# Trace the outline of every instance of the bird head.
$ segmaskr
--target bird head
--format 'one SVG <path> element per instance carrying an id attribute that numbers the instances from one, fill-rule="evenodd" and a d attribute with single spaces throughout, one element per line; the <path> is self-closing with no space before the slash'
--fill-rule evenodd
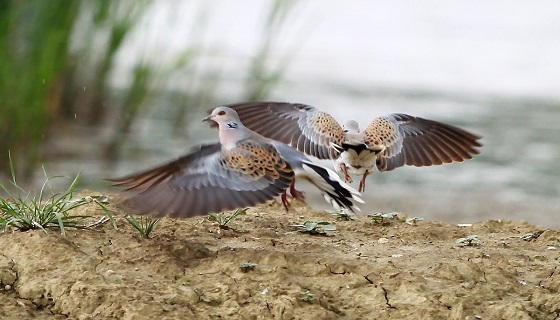
<path id="1" fill-rule="evenodd" d="M 216 123 L 219 124 L 235 123 L 239 124 L 240 120 L 238 115 L 235 110 L 228 107 L 221 106 L 212 110 L 211 114 L 203 119 L 203 121 L 209 121 L 211 120 Z"/>
<path id="2" fill-rule="evenodd" d="M 349 120 L 343 125 L 343 129 L 345 133 L 359 133 L 360 131 L 358 122 L 354 120 Z"/>

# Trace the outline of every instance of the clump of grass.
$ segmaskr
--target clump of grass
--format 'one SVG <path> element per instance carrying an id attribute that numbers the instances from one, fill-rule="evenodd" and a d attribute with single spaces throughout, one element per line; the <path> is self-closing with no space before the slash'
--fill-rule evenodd
<path id="1" fill-rule="evenodd" d="M 314 235 L 326 235 L 327 230 L 328 231 L 332 231 L 336 230 L 336 226 L 333 225 L 326 221 L 307 221 L 302 224 L 291 225 L 294 227 L 299 230 L 298 231 L 311 234 Z"/>
<path id="2" fill-rule="evenodd" d="M 147 238 L 149 238 L 150 233 L 152 232 L 155 226 L 159 221 L 160 219 L 159 218 L 155 219 L 145 216 L 140 216 L 137 220 L 134 216 L 130 215 L 126 215 L 125 218 L 128 223 L 132 226 L 140 233 L 142 237 Z"/>
<path id="3" fill-rule="evenodd" d="M 301 295 L 300 300 L 307 302 L 311 302 L 315 299 L 313 293 L 312 293 L 308 290 L 304 290 L 306 291 L 301 292 Z"/>
<path id="4" fill-rule="evenodd" d="M 51 184 L 51 180 L 59 178 L 66 178 L 61 176 L 47 176 L 45 171 L 46 179 L 37 195 L 33 195 L 29 192 L 24 191 L 17 183 L 14 167 L 10 156 L 9 162 L 11 171 L 12 178 L 11 183 L 16 190 L 14 193 L 10 189 L 0 182 L 0 186 L 8 196 L 4 198 L 0 197 L 0 227 L 5 229 L 12 227 L 22 231 L 26 231 L 32 229 L 40 229 L 46 232 L 47 229 L 59 229 L 62 235 L 66 237 L 65 228 L 83 229 L 90 227 L 85 220 L 90 216 L 82 215 L 71 215 L 70 211 L 87 204 L 94 202 L 101 206 L 109 218 L 114 222 L 110 213 L 101 202 L 100 198 L 86 197 L 80 199 L 72 200 L 73 195 L 80 175 L 78 174 L 64 193 L 55 193 Z"/>
<path id="5" fill-rule="evenodd" d="M 398 214 L 395 212 L 386 213 L 380 212 L 378 212 L 371 215 L 367 215 L 371 218 L 372 221 L 380 223 L 387 223 L 388 221 L 389 220 L 398 219 Z"/>
<path id="6" fill-rule="evenodd" d="M 518 236 L 513 236 L 510 238 L 519 238 L 526 241 L 531 241 L 538 238 L 544 231 L 543 230 L 532 233 L 528 233 Z"/>
<path id="7" fill-rule="evenodd" d="M 336 219 L 345 221 L 358 220 L 357 215 L 349 210 L 345 209 L 341 209 L 337 211 L 327 211 L 336 217 Z"/>
<path id="8" fill-rule="evenodd" d="M 481 241 L 479 240 L 477 235 L 471 235 L 469 236 L 457 239 L 456 242 L 457 243 L 466 246 L 477 246 L 481 244 Z"/>
<path id="9" fill-rule="evenodd" d="M 246 214 L 248 208 L 243 208 L 245 209 L 237 209 L 229 214 L 230 215 L 226 215 L 215 213 L 209 214 L 208 216 L 208 220 L 217 222 L 220 229 L 222 229 L 227 230 L 231 228 L 227 225 L 232 221 L 235 220 L 238 216 Z"/>
<path id="10" fill-rule="evenodd" d="M 406 224 L 413 225 L 417 225 L 419 221 L 420 222 L 424 220 L 424 218 L 418 217 L 410 217 L 412 218 L 407 218 L 405 221 Z"/>
<path id="11" fill-rule="evenodd" d="M 410 217 L 406 214 L 397 212 L 390 212 L 386 213 L 382 212 L 378 212 L 367 216 L 374 222 L 384 225 L 391 223 L 393 221 L 405 223 L 411 225 L 415 225 L 424 220 L 424 218 L 418 217 Z"/>
<path id="12" fill-rule="evenodd" d="M 257 265 L 256 263 L 248 262 L 244 262 L 246 263 L 241 263 L 240 267 L 243 272 L 247 272 L 253 270 Z"/>

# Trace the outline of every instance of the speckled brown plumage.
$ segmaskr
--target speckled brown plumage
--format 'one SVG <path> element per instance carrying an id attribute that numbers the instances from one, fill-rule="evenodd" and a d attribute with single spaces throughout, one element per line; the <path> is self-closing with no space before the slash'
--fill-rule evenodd
<path id="1" fill-rule="evenodd" d="M 439 122 L 402 114 L 391 114 L 375 118 L 364 131 L 344 129 L 332 116 L 309 105 L 278 102 L 251 102 L 227 105 L 236 111 L 247 127 L 264 136 L 288 144 L 302 152 L 323 159 L 336 159 L 335 169 L 344 173 L 347 182 L 351 182 L 350 174 L 363 176 L 359 190 L 363 190 L 366 176 L 375 170 L 388 171 L 405 165 L 420 166 L 428 166 L 454 162 L 461 162 L 479 153 L 478 148 L 482 146 L 478 141 L 481 137 L 454 126 Z"/>
<path id="2" fill-rule="evenodd" d="M 371 146 L 377 145 L 381 146 L 385 146 L 392 145 L 398 143 L 399 137 L 399 133 L 398 128 L 396 123 L 391 122 L 389 118 L 385 117 L 380 117 L 373 120 L 369 126 L 364 131 L 365 141 L 366 145 Z"/>
<path id="3" fill-rule="evenodd" d="M 224 151 L 220 158 L 220 163 L 223 167 L 240 174 L 240 179 L 247 181 L 251 181 L 260 179 L 264 177 L 268 179 L 274 180 L 279 178 L 279 171 L 291 170 L 288 164 L 283 160 L 275 149 L 269 145 L 258 144 L 253 141 L 240 141 L 236 149 Z"/>

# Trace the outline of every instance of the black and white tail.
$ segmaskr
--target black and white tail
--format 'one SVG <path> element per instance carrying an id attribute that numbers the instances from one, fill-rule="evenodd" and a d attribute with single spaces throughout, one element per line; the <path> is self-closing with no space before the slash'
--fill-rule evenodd
<path id="1" fill-rule="evenodd" d="M 337 174 L 333 171 L 324 167 L 314 164 L 309 161 L 303 161 L 302 166 L 303 169 L 306 173 L 307 179 L 320 190 L 325 200 L 338 210 L 343 209 L 347 209 L 353 212 L 361 210 L 356 206 L 355 202 L 364 203 L 364 201 L 359 197 L 360 193 L 349 185 L 341 180 Z"/>

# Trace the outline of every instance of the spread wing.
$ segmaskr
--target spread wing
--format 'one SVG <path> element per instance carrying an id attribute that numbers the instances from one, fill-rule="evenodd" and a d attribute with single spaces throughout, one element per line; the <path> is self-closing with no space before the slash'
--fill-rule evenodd
<path id="1" fill-rule="evenodd" d="M 339 152 L 331 144 L 341 145 L 344 139 L 343 129 L 340 125 L 332 116 L 313 107 L 308 105 L 277 102 L 250 102 L 227 105 L 238 113 L 241 121 L 246 127 L 268 138 L 282 142 L 291 146 L 308 155 L 314 156 L 320 159 L 337 159 Z"/>
<path id="2" fill-rule="evenodd" d="M 416 117 L 404 114 L 392 114 L 374 119 L 364 132 L 366 139 L 366 144 L 371 148 L 383 146 L 384 150 L 378 155 L 377 166 L 380 171 L 388 171 L 404 165 L 421 166 L 439 165 L 444 163 L 459 162 L 469 159 L 480 152 L 475 148 L 483 146 L 478 141 L 481 137 L 454 126 L 439 122 Z"/>
<path id="3" fill-rule="evenodd" d="M 271 200 L 288 188 L 294 178 L 294 171 L 278 154 L 272 146 L 248 141 L 239 141 L 236 148 L 223 151 L 219 143 L 198 146 L 188 154 L 174 161 L 147 171 L 112 180 L 116 186 L 127 187 L 126 191 L 138 192 L 125 202 L 142 214 L 151 214 L 155 216 L 166 216 L 183 218 L 251 206 Z"/>

